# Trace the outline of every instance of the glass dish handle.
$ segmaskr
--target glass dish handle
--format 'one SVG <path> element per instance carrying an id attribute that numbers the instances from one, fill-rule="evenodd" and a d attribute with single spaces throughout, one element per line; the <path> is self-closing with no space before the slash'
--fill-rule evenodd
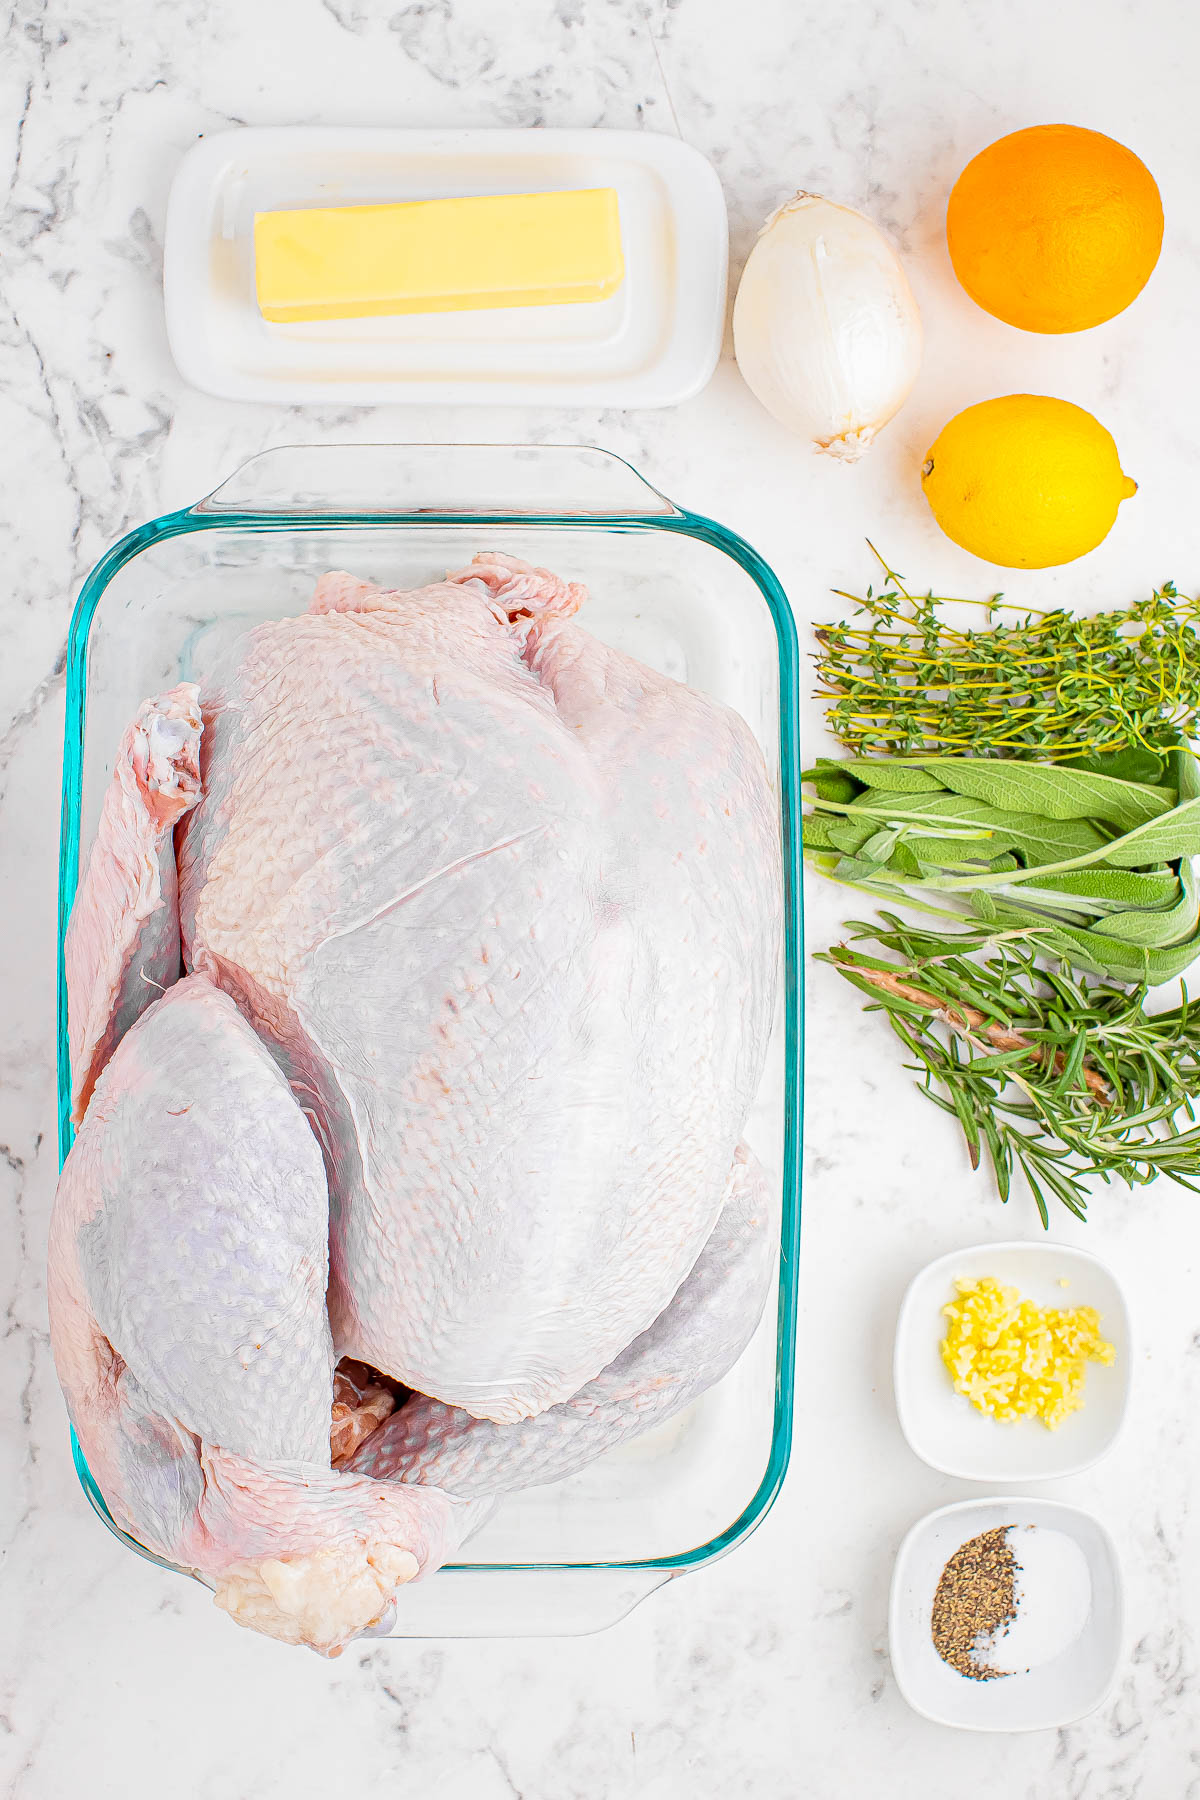
<path id="1" fill-rule="evenodd" d="M 451 1567 L 405 1590 L 393 1624 L 383 1635 L 393 1638 L 443 1638 L 569 1636 L 589 1634 L 615 1624 L 677 1573 L 655 1567 L 554 1568 L 531 1570 L 468 1566 Z M 86 1497 L 102 1523 L 125 1546 L 150 1563 L 181 1576 L 202 1579 L 154 1554 L 117 1526 L 95 1482 L 72 1427 L 70 1441 L 76 1470 Z"/>
<path id="2" fill-rule="evenodd" d="M 191 510 L 201 514 L 351 519 L 368 518 L 599 518 L 632 519 L 679 516 L 679 509 L 620 457 L 595 447 L 542 445 L 338 444 L 283 446 L 256 454 Z"/>
<path id="3" fill-rule="evenodd" d="M 388 1638 L 574 1637 L 601 1631 L 621 1620 L 672 1577 L 672 1572 L 659 1569 L 584 1568 L 509 1570 L 465 1566 L 443 1570 L 427 1582 L 418 1582 L 403 1591 Z"/>

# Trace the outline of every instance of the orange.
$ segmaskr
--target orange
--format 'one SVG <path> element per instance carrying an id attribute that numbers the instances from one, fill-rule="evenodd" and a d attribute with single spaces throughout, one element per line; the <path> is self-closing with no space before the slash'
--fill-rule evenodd
<path id="1" fill-rule="evenodd" d="M 1026 128 L 998 140 L 967 164 L 950 194 L 947 216 L 947 240 L 953 267 L 964 288 L 981 307 L 1009 324 L 1032 332 L 1059 333 L 1088 329 L 1120 313 L 1142 289 L 1157 263 L 1163 234 L 1163 213 L 1157 184 L 1139 158 L 1114 140 L 1091 130 L 1062 124 Z"/>

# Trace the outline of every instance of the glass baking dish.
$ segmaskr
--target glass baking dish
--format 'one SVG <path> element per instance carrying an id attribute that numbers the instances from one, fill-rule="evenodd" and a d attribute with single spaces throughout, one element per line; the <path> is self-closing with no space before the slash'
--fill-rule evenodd
<path id="1" fill-rule="evenodd" d="M 786 598 L 770 567 L 735 534 L 670 502 L 620 459 L 595 448 L 348 445 L 276 449 L 257 456 L 197 506 L 160 517 L 124 538 L 99 563 L 82 588 L 69 634 L 59 900 L 59 1105 L 61 1157 L 72 1143 L 62 944 L 82 856 L 90 849 L 119 738 L 141 699 L 183 679 L 196 679 L 229 641 L 258 621 L 304 610 L 318 574 L 339 567 L 393 587 L 419 586 L 487 549 L 506 551 L 587 583 L 590 593 L 581 621 L 598 636 L 733 705 L 752 725 L 777 784 L 783 840 L 784 939 L 778 1015 L 767 1070 L 746 1136 L 781 1184 L 781 1245 L 776 1300 L 735 1369 L 685 1414 L 560 1483 L 510 1496 L 450 1566 L 406 1591 L 394 1636 L 477 1636 L 583 1632 L 612 1623 L 663 1582 L 734 1549 L 767 1513 L 783 1479 L 791 1448 L 802 1122 L 801 917 L 796 631 Z M 134 1550 L 150 1555 L 113 1523 L 76 1442 L 75 1463 L 88 1498 L 104 1522 Z"/>

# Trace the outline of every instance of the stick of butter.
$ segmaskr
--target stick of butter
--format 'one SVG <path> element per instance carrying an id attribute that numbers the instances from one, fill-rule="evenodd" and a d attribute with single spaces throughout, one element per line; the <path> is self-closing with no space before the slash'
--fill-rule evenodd
<path id="1" fill-rule="evenodd" d="M 610 188 L 523 195 L 495 195 L 325 209 L 293 210 L 256 214 L 254 230 L 258 304 L 266 320 L 284 322 L 600 301 L 617 292 L 624 275 L 617 196 Z"/>

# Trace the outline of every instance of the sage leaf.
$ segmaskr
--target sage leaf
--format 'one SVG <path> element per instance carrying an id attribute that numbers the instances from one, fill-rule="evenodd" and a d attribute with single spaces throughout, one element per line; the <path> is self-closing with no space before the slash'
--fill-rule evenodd
<path id="1" fill-rule="evenodd" d="M 1123 781 L 1154 787 L 1173 784 L 1167 771 L 1168 767 L 1166 751 L 1151 751 L 1137 746 L 1127 746 L 1118 750 L 1102 752 L 1065 759 L 1061 767 L 1077 772 L 1106 776 Z"/>
<path id="2" fill-rule="evenodd" d="M 1172 945 L 1193 936 L 1200 925 L 1200 897 L 1191 863 L 1185 861 L 1180 872 L 1180 897 L 1174 906 L 1164 910 L 1130 910 L 1101 921 L 1091 929 L 1103 936 L 1152 948 Z"/>
<path id="3" fill-rule="evenodd" d="M 874 879 L 880 876 L 880 866 L 875 862 L 853 855 L 845 855 L 840 858 L 833 871 L 833 878 L 850 885 L 866 885 L 877 892 Z"/>
<path id="4" fill-rule="evenodd" d="M 828 843 L 846 855 L 854 855 L 875 832 L 876 826 L 870 821 L 854 821 L 842 818 L 830 822 L 828 833 Z"/>
<path id="5" fill-rule="evenodd" d="M 1089 851 L 1103 848 L 1109 840 L 1085 819 L 1050 820 L 1032 813 L 1010 813 L 974 797 L 943 792 L 914 794 L 896 798 L 869 791 L 859 796 L 849 808 L 849 816 L 871 815 L 885 823 L 935 824 L 939 829 L 930 836 L 942 836 L 946 828 L 987 833 L 990 850 L 980 854 L 991 854 L 1003 850 L 1016 850 L 1029 865 L 1069 861 Z"/>
<path id="6" fill-rule="evenodd" d="M 902 839 L 896 846 L 891 859 L 890 867 L 896 874 L 907 877 L 915 881 L 919 879 L 922 873 L 922 868 L 907 840 Z"/>
<path id="7" fill-rule="evenodd" d="M 931 868 L 975 862 L 989 862 L 994 854 L 995 846 L 988 837 L 979 836 L 934 837 L 910 833 L 903 841 L 908 850 L 923 864 Z"/>
<path id="8" fill-rule="evenodd" d="M 1001 810 L 1033 813 L 1052 820 L 1096 819 L 1127 832 L 1168 812 L 1176 798 L 1172 790 L 1071 769 L 1067 766 L 967 758 L 936 758 L 923 765 L 950 789 L 985 801 Z"/>
<path id="9" fill-rule="evenodd" d="M 1168 778 L 1176 787 L 1180 803 L 1200 796 L 1200 762 L 1186 747 L 1178 746 L 1169 751 L 1167 757 Z"/>
<path id="10" fill-rule="evenodd" d="M 1176 785 L 1170 770 L 1168 754 L 1147 749 L 1134 745 L 1114 751 L 1069 758 L 1060 767 L 1110 776 L 1126 782 L 1134 782 L 1151 786 Z"/>
<path id="11" fill-rule="evenodd" d="M 1058 875 L 1045 875 L 1039 879 L 1039 886 L 1066 895 L 1075 895 L 1121 909 L 1134 907 L 1149 908 L 1172 904 L 1178 899 L 1180 890 L 1179 879 L 1173 870 L 1150 873 L 1099 867 Z"/>
<path id="12" fill-rule="evenodd" d="M 999 824 L 992 835 L 995 845 L 1018 852 L 1027 868 L 1035 869 L 1044 864 L 1054 864 L 1104 849 L 1104 837 L 1087 820 L 1031 820 L 1017 814 L 1012 822 Z"/>
<path id="13" fill-rule="evenodd" d="M 945 785 L 918 763 L 900 759 L 848 759 L 836 766 L 843 768 L 866 787 L 879 791 L 916 793 L 940 791 Z"/>
<path id="14" fill-rule="evenodd" d="M 1200 797 L 1184 801 L 1162 817 L 1129 832 L 1109 844 L 1101 860 L 1111 867 L 1128 869 L 1200 854 Z"/>
<path id="15" fill-rule="evenodd" d="M 1108 840 L 1086 820 L 1043 820 L 1032 815 L 1004 813 L 978 802 L 960 799 L 954 812 L 949 807 L 937 814 L 938 823 L 975 824 L 987 830 L 991 852 L 1016 851 L 1028 867 L 1068 861 L 1091 851 L 1103 849 Z M 972 814 L 965 810 L 973 805 L 977 810 Z"/>
<path id="16" fill-rule="evenodd" d="M 1179 805 L 1166 815 L 1084 854 L 1047 866 L 1043 873 L 1056 874 L 1099 864 L 1122 869 L 1136 869 L 1200 854 L 1200 802 L 1199 798 Z M 930 883 L 943 890 L 963 889 L 975 880 L 995 885 L 995 877 L 984 876 L 960 878 L 945 875 Z M 1041 880 L 1043 874 L 1034 868 L 1030 877 Z"/>
<path id="17" fill-rule="evenodd" d="M 1196 934 L 1176 945 L 1158 948 L 1148 948 L 1124 943 L 1089 930 L 1059 925 L 1036 939 L 1044 949 L 1079 968 L 1103 975 L 1112 975 L 1125 982 L 1155 986 L 1175 980 L 1184 973 L 1200 953 L 1200 934 Z"/>
<path id="18" fill-rule="evenodd" d="M 882 865 L 888 861 L 901 835 L 902 827 L 897 826 L 876 832 L 858 847 L 857 854 L 863 859 Z"/>
<path id="19" fill-rule="evenodd" d="M 1123 981 L 1132 981 L 1156 988 L 1166 981 L 1176 981 L 1193 964 L 1200 951 L 1200 936 L 1192 936 L 1163 949 L 1144 949 L 1132 943 L 1121 943 L 1113 938 L 1103 938 L 1093 931 L 1074 931 L 1070 925 L 1063 925 L 1058 933 L 1064 944 L 1053 949 L 1079 968 L 1089 968 L 1098 976 L 1116 976 Z"/>
<path id="20" fill-rule="evenodd" d="M 831 761 L 818 763 L 816 767 L 802 773 L 801 779 L 803 783 L 813 786 L 820 800 L 849 803 L 862 791 L 862 785 L 842 770 L 840 765 Z"/>
<path id="21" fill-rule="evenodd" d="M 812 848 L 824 848 L 833 847 L 833 840 L 830 834 L 838 822 L 826 814 L 811 812 L 802 819 L 802 836 L 805 847 Z"/>

